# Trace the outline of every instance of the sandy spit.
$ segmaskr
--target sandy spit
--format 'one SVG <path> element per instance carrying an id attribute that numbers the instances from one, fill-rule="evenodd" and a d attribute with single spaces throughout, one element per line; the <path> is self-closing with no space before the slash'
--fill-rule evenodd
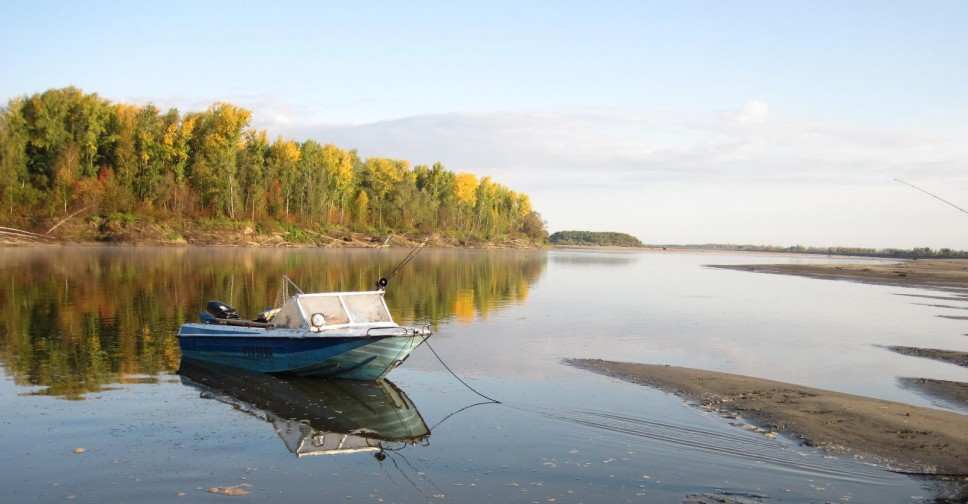
<path id="1" fill-rule="evenodd" d="M 919 475 L 933 475 L 959 479 L 968 478 L 968 416 L 956 413 L 733 374 L 672 366 L 630 363 L 585 359 L 572 359 L 568 364 L 619 379 L 656 388 L 679 396 L 701 407 L 732 417 L 737 416 L 766 429 L 780 433 L 805 444 L 836 452 L 850 453 L 858 457 L 872 457 L 895 471 Z"/>
<path id="2" fill-rule="evenodd" d="M 943 288 L 961 288 L 968 287 L 968 259 L 946 259 L 904 260 L 894 263 L 862 261 L 856 264 L 761 264 L 739 265 L 709 265 L 716 268 L 766 273 L 787 274 L 814 278 L 846 280 L 881 284 Z"/>

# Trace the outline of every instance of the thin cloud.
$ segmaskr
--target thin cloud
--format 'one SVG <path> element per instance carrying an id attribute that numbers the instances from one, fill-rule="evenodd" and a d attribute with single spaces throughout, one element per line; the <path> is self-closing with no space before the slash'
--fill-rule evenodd
<path id="1" fill-rule="evenodd" d="M 356 148 L 362 157 L 377 156 L 404 159 L 414 165 L 441 162 L 450 170 L 491 176 L 495 181 L 528 193 L 556 190 L 639 187 L 657 183 L 858 184 L 903 177 L 946 184 L 968 184 L 963 175 L 968 161 L 968 146 L 959 132 L 887 131 L 848 125 L 830 124 L 775 112 L 769 104 L 755 99 L 729 110 L 539 110 L 426 114 L 360 124 L 319 122 L 318 117 L 328 106 L 297 104 L 269 95 L 244 95 L 223 100 L 253 110 L 252 127 L 298 140 L 312 139 L 349 149 Z M 175 107 L 184 112 L 205 109 L 213 103 L 187 97 L 174 97 L 153 102 L 161 108 Z M 135 98 L 125 101 L 148 103 Z"/>
<path id="2" fill-rule="evenodd" d="M 428 114 L 363 124 L 297 124 L 292 121 L 278 121 L 268 127 L 282 129 L 288 137 L 334 143 L 344 148 L 357 148 L 363 157 L 376 156 L 406 159 L 415 164 L 443 163 L 448 169 L 492 176 L 496 180 L 517 189 L 529 191 L 559 187 L 623 187 L 667 181 L 786 183 L 855 183 L 914 173 L 924 176 L 943 178 L 960 173 L 968 156 L 968 149 L 956 138 L 936 134 L 882 131 L 774 116 L 767 104 L 755 99 L 733 110 L 632 112 L 605 110 L 577 111 L 558 110 Z"/>
<path id="3" fill-rule="evenodd" d="M 769 106 L 765 103 L 758 100 L 753 100 L 743 105 L 740 109 L 731 112 L 727 114 L 728 118 L 742 124 L 756 124 L 765 122 L 769 114 Z"/>

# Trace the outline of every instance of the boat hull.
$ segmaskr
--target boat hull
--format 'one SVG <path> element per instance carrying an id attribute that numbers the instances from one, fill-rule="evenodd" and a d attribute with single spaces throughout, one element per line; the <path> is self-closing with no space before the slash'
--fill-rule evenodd
<path id="1" fill-rule="evenodd" d="M 430 431 L 416 407 L 406 394 L 388 380 L 372 381 L 320 379 L 259 373 L 182 357 L 179 372 L 184 384 L 198 388 L 204 392 L 202 396 L 233 405 L 239 410 L 271 423 L 290 451 L 298 456 L 339 454 L 383 450 L 388 443 L 416 444 L 428 441 Z"/>
<path id="2" fill-rule="evenodd" d="M 360 380 L 380 380 L 405 360 L 414 349 L 426 340 L 427 335 L 410 333 L 406 335 L 323 335 L 296 330 L 270 330 L 254 328 L 217 326 L 212 324 L 184 324 L 178 334 L 183 357 L 267 373 L 286 373 L 301 376 L 313 376 Z"/>

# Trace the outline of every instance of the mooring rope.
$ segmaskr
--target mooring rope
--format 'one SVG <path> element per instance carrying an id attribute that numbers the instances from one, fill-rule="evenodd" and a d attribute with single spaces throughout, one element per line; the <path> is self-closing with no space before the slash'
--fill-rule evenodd
<path id="1" fill-rule="evenodd" d="M 485 395 L 473 388 L 457 375 L 443 360 L 432 347 L 429 342 L 429 337 L 425 342 L 425 343 L 438 360 L 451 375 L 453 376 L 468 389 L 483 398 L 494 403 L 502 404 L 502 402 Z"/>

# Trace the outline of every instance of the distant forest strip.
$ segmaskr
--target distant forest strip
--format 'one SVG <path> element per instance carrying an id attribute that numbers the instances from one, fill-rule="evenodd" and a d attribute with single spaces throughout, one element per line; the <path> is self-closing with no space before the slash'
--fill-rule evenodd
<path id="1" fill-rule="evenodd" d="M 937 249 L 932 249 L 928 247 L 908 249 L 887 248 L 879 249 L 856 247 L 817 247 L 796 245 L 792 246 L 752 245 L 710 244 L 700 245 L 651 245 L 651 247 L 670 249 L 714 250 L 781 253 L 792 253 L 826 255 L 860 256 L 864 257 L 895 258 L 968 258 L 968 251 L 956 250 L 947 248 Z"/>
<path id="2" fill-rule="evenodd" d="M 142 106 L 115 103 L 70 87 L 12 99 L 0 112 L 0 225 L 46 232 L 52 223 L 59 223 L 76 212 L 91 225 L 106 228 L 138 219 L 157 224 L 192 221 L 250 223 L 257 227 L 292 231 L 295 225 L 320 232 L 437 233 L 458 241 L 522 240 L 541 244 L 547 237 L 544 220 L 531 206 L 529 196 L 512 190 L 486 177 L 448 171 L 440 163 L 411 167 L 407 161 L 373 157 L 363 160 L 354 151 L 311 140 L 269 139 L 266 131 L 250 127 L 251 112 L 227 103 L 214 103 L 207 111 L 182 113 L 175 109 L 162 112 L 152 104 Z"/>
<path id="3" fill-rule="evenodd" d="M 548 239 L 553 245 L 569 245 L 602 246 L 637 247 L 644 247 L 643 243 L 635 237 L 626 233 L 614 232 L 574 231 L 559 231 L 550 235 Z"/>

